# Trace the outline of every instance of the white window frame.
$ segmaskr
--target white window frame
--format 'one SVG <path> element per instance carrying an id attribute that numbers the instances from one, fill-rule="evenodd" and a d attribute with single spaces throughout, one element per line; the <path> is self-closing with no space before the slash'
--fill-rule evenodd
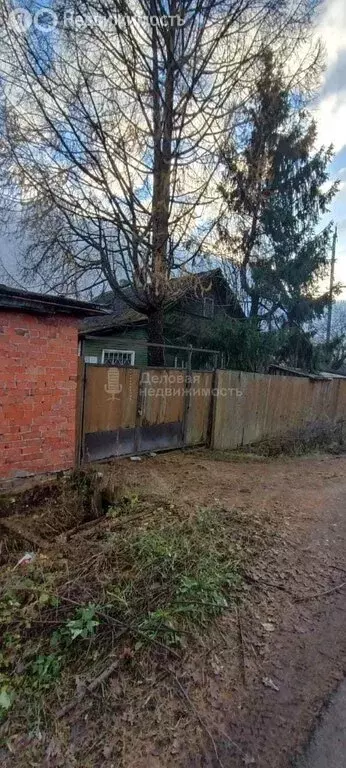
<path id="1" fill-rule="evenodd" d="M 215 308 L 215 302 L 213 297 L 204 297 L 203 300 L 203 316 L 210 319 L 214 318 Z M 207 302 L 209 302 L 209 306 L 213 307 L 212 308 L 211 313 L 207 313 L 206 310 Z"/>
<path id="2" fill-rule="evenodd" d="M 106 363 L 105 362 L 105 353 L 122 354 L 132 355 L 131 356 L 131 360 L 130 365 L 134 367 L 135 361 L 135 351 L 131 350 L 118 349 L 114 349 L 104 348 L 102 351 L 102 364 Z"/>

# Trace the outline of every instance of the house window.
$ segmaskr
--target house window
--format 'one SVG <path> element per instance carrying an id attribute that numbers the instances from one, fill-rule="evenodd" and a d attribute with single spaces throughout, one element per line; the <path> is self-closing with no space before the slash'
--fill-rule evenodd
<path id="1" fill-rule="evenodd" d="M 97 364 L 98 362 L 98 357 L 94 355 L 85 355 L 84 359 L 85 363 L 92 364 Z"/>
<path id="2" fill-rule="evenodd" d="M 103 349 L 102 354 L 102 363 L 105 364 L 117 366 L 133 366 L 135 362 L 135 352 L 126 350 Z"/>
<path id="3" fill-rule="evenodd" d="M 205 297 L 203 301 L 203 315 L 204 317 L 213 318 L 214 316 L 214 298 L 206 297 Z"/>

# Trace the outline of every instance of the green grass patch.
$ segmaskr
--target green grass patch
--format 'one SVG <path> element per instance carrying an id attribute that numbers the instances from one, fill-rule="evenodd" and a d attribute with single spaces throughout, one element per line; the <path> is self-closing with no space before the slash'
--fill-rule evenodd
<path id="1" fill-rule="evenodd" d="M 139 631 L 138 643 L 157 639 L 166 644 L 182 644 L 186 633 L 206 626 L 211 619 L 229 607 L 241 582 L 237 561 L 227 547 L 222 547 L 222 535 L 215 535 L 215 513 L 206 511 L 201 513 L 193 522 L 167 526 L 159 530 L 147 531 L 135 534 L 124 542 L 122 556 L 130 569 L 130 574 L 118 581 L 115 589 L 108 589 L 108 597 L 112 600 L 107 610 L 117 608 L 125 622 Z"/>
<path id="2" fill-rule="evenodd" d="M 215 618 L 232 607 L 242 596 L 242 570 L 261 547 L 266 534 L 264 523 L 253 515 L 246 517 L 241 511 L 220 508 L 192 511 L 188 517 L 177 513 L 172 504 L 152 503 L 152 514 L 148 518 L 148 501 L 143 502 L 137 495 L 131 495 L 127 504 L 128 512 L 118 513 L 118 504 L 113 504 L 100 527 L 84 532 L 68 543 L 56 545 L 48 555 L 38 553 L 32 564 L 14 569 L 10 562 L 0 578 L 0 632 L 2 639 L 0 654 L 0 720 L 26 723 L 31 728 L 44 718 L 54 717 L 57 701 L 63 702 L 73 695 L 76 678 L 97 675 L 111 654 L 121 654 L 122 641 L 134 654 L 167 648 L 179 653 L 191 642 L 206 636 L 206 630 Z"/>

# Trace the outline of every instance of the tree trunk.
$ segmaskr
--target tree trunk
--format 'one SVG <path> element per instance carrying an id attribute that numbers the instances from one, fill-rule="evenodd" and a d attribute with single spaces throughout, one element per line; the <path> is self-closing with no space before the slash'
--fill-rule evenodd
<path id="1" fill-rule="evenodd" d="M 152 344 L 164 345 L 164 340 L 163 324 L 164 322 L 164 312 L 162 307 L 151 312 L 148 316 L 148 342 Z M 159 367 L 165 365 L 165 358 L 163 346 L 148 346 L 148 361 L 149 365 Z"/>
<path id="2" fill-rule="evenodd" d="M 167 54 L 165 83 L 161 83 L 160 69 L 158 61 L 159 46 L 157 29 L 154 24 L 152 29 L 153 65 L 153 136 L 154 140 L 153 157 L 152 230 L 151 289 L 151 298 L 155 304 L 162 302 L 167 294 L 167 290 L 171 266 L 171 259 L 168 252 L 171 184 L 171 171 L 173 124 L 174 72 L 175 59 L 173 55 L 175 34 L 175 29 L 171 28 L 166 37 Z M 159 318 L 159 310 L 156 310 L 149 319 L 149 326 L 153 325 L 153 342 L 158 341 L 163 344 L 163 313 Z M 156 12 L 154 0 L 152 4 L 153 16 Z M 157 354 L 157 359 L 163 359 L 163 355 Z"/>

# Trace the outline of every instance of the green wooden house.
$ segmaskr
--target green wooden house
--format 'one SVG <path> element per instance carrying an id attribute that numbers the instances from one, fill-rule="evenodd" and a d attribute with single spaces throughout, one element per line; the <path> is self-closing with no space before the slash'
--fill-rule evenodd
<path id="1" fill-rule="evenodd" d="M 166 365 L 172 367 L 186 367 L 187 352 L 178 347 L 195 345 L 200 330 L 207 324 L 209 329 L 223 315 L 236 318 L 243 318 L 244 314 L 221 269 L 198 273 L 198 287 L 191 287 L 190 281 L 186 280 L 186 291 L 182 290 L 178 300 L 167 308 L 165 316 L 165 341 L 169 347 L 165 354 Z M 142 367 L 148 366 L 148 346 L 147 317 L 141 311 L 130 308 L 123 299 L 115 298 L 113 292 L 107 292 L 97 300 L 110 310 L 109 314 L 100 318 L 86 318 L 81 325 L 80 331 L 81 353 L 86 362 L 96 364 L 127 365 Z M 198 367 L 209 368 L 214 364 L 210 355 L 199 361 Z M 174 344 L 178 345 L 176 349 L 169 348 Z"/>
<path id="2" fill-rule="evenodd" d="M 85 319 L 80 330 L 81 351 L 85 362 L 97 364 L 128 365 L 141 367 L 148 365 L 147 336 L 147 318 L 134 310 L 127 308 L 121 313 L 111 313 L 106 317 L 102 318 L 103 322 L 90 324 Z"/>

